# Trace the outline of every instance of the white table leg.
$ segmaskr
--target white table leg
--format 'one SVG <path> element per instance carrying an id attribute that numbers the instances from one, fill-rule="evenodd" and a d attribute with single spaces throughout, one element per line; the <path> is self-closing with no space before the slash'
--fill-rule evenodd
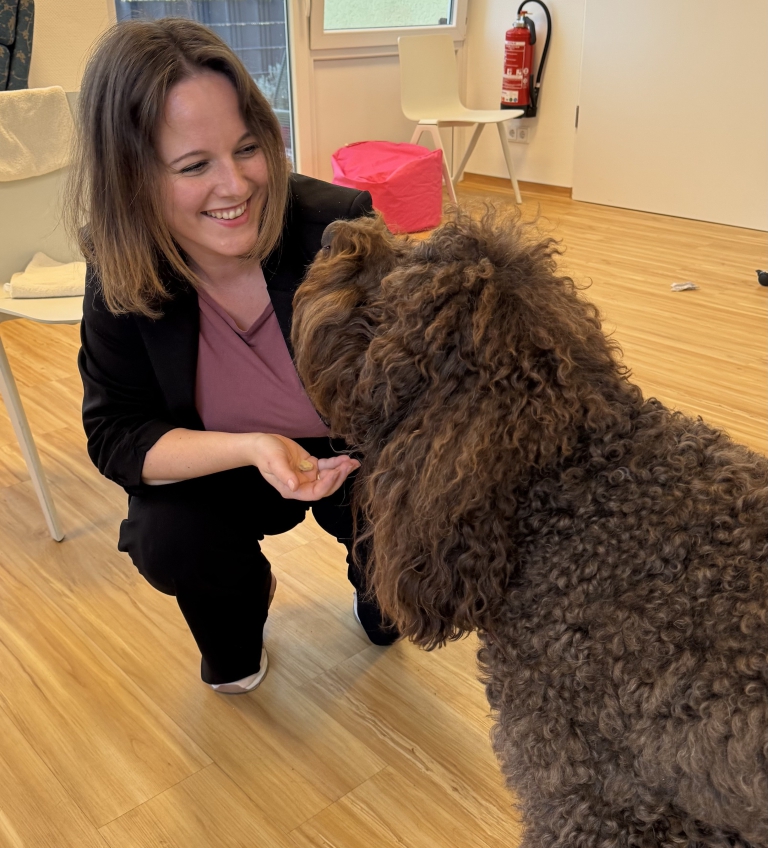
<path id="1" fill-rule="evenodd" d="M 65 537 L 60 527 L 52 497 L 50 493 L 34 440 L 23 408 L 14 377 L 13 377 L 4 347 L 0 337 L 0 392 L 4 401 L 30 475 L 34 488 L 43 511 L 49 532 L 54 540 L 60 541 Z"/>

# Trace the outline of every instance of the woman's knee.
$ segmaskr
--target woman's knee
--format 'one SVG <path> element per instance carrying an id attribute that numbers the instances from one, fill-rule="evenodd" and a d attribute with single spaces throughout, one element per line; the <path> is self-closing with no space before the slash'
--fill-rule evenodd
<path id="1" fill-rule="evenodd" d="M 175 595 L 178 582 L 200 568 L 199 560 L 203 551 L 198 527 L 182 513 L 168 516 L 168 511 L 157 504 L 142 504 L 133 498 L 129 510 L 129 515 L 121 524 L 117 550 L 127 553 L 142 576 L 155 588 L 167 594 Z"/>
<path id="2" fill-rule="evenodd" d="M 254 484 L 253 475 L 237 474 L 251 469 L 237 469 L 214 477 L 160 488 L 144 497 L 130 498 L 128 518 L 121 525 L 118 549 L 129 554 L 135 566 L 150 584 L 169 594 L 176 594 L 180 584 L 218 587 L 246 582 L 269 570 L 269 563 L 261 552 L 259 541 L 267 534 L 283 532 L 299 523 L 304 516 L 305 505 L 283 500 L 276 491 L 266 492 Z"/>
<path id="3" fill-rule="evenodd" d="M 149 583 L 167 594 L 175 594 L 179 583 L 205 580 L 207 572 L 217 570 L 223 574 L 235 564 L 241 551 L 250 550 L 255 558 L 259 556 L 258 534 L 244 522 L 243 517 L 223 505 L 222 498 L 208 497 L 211 493 L 194 491 L 191 486 L 179 485 L 152 492 L 146 497 L 130 497 L 128 517 L 121 524 L 118 549 L 129 554 L 134 564 Z"/>

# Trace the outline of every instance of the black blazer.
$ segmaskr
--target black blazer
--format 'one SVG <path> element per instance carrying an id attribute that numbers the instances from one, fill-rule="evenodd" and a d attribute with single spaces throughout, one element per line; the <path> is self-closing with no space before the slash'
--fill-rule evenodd
<path id="1" fill-rule="evenodd" d="M 95 272 L 88 268 L 78 363 L 84 387 L 83 416 L 89 455 L 101 473 L 125 488 L 129 494 L 140 494 L 144 489 L 141 478 L 145 455 L 160 437 L 174 428 L 205 429 L 194 404 L 199 332 L 199 308 L 196 290 L 181 281 L 165 280 L 175 296 L 163 305 L 163 316 L 155 320 L 136 314 L 114 316 L 106 307 Z M 372 214 L 371 195 L 299 175 L 291 175 L 285 224 L 280 242 L 262 264 L 269 294 L 289 351 L 293 296 L 320 248 L 322 232 L 331 221 Z"/>

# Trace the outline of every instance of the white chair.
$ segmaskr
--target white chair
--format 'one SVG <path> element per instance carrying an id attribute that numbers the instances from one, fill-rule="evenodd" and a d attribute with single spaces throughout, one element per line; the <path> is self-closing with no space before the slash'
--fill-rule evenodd
<path id="1" fill-rule="evenodd" d="M 465 107 L 459 96 L 458 75 L 453 40 L 449 34 L 403 36 L 398 39 L 401 75 L 401 106 L 406 118 L 418 122 L 410 143 L 415 144 L 424 132 L 430 133 L 436 146 L 443 150 L 443 174 L 450 198 L 456 203 L 454 184 L 459 181 L 484 127 L 489 124 L 496 124 L 511 182 L 517 203 L 521 203 L 521 198 L 503 122 L 523 116 L 524 109 L 474 110 Z M 441 126 L 472 126 L 476 127 L 456 173 L 451 177 L 439 132 Z"/>
<path id="2" fill-rule="evenodd" d="M 77 324 L 82 316 L 82 297 L 12 299 L 2 287 L 15 272 L 23 270 L 36 252 L 41 251 L 59 261 L 67 262 L 83 258 L 67 237 L 60 222 L 60 200 L 67 169 L 63 168 L 40 176 L 0 183 L 0 322 L 23 319 L 49 324 Z M 54 540 L 61 541 L 63 536 L 50 492 L 5 350 L 0 336 L 0 390 L 7 409 L 50 533 Z M 75 95 L 68 95 L 71 107 Z"/>

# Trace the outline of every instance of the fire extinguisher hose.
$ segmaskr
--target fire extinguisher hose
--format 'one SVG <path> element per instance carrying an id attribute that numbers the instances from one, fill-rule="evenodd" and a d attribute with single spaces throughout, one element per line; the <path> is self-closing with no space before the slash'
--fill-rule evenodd
<path id="1" fill-rule="evenodd" d="M 530 106 L 526 108 L 526 112 L 525 117 L 534 117 L 537 111 L 538 99 L 541 82 L 549 47 L 552 29 L 552 23 L 550 13 L 546 5 L 540 0 L 524 0 L 518 8 L 518 15 L 528 3 L 533 2 L 542 7 L 547 20 L 547 30 L 544 47 L 536 76 L 535 83 L 532 74 L 531 76 L 529 89 L 530 93 Z M 532 39 L 531 44 L 535 43 L 535 29 L 532 29 Z"/>

